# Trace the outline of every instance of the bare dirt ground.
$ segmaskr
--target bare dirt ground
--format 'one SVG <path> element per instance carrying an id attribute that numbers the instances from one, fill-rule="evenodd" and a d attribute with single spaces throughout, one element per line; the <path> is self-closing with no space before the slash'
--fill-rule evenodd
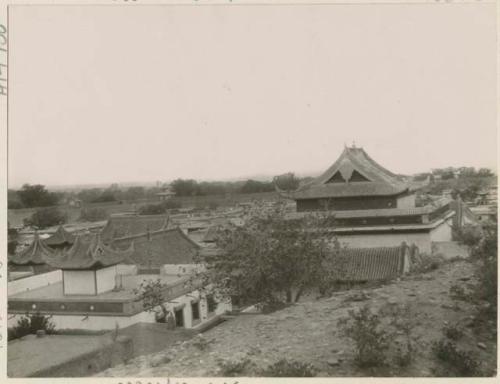
<path id="1" fill-rule="evenodd" d="M 481 371 L 486 375 L 496 375 L 496 324 L 490 323 L 478 333 L 473 330 L 475 304 L 465 301 L 450 298 L 450 289 L 454 284 L 466 287 L 474 281 L 472 264 L 466 261 L 456 261 L 443 264 L 436 270 L 424 274 L 406 276 L 400 280 L 374 288 L 354 289 L 334 293 L 331 297 L 301 302 L 272 314 L 241 315 L 229 320 L 199 336 L 186 341 L 179 341 L 170 348 L 157 353 L 136 357 L 125 365 L 116 366 L 98 374 L 98 376 L 133 377 L 166 377 L 223 376 L 219 366 L 220 362 L 247 359 L 251 361 L 238 376 L 258 376 L 262 369 L 283 358 L 313 364 L 318 376 L 371 376 L 376 375 L 421 377 L 438 375 L 437 367 L 441 375 L 449 375 L 431 351 L 432 342 L 443 338 L 442 327 L 446 324 L 459 324 L 465 333 L 457 342 L 458 347 L 472 352 L 480 364 Z M 359 308 L 367 304 L 373 309 L 406 303 L 417 309 L 413 314 L 416 325 L 414 331 L 419 339 L 419 348 L 414 362 L 404 368 L 396 368 L 392 365 L 379 372 L 362 370 L 354 362 L 354 346 L 352 341 L 343 337 L 337 325 L 338 320 L 347 315 L 348 310 Z M 206 343 L 199 343 L 201 337 Z"/>

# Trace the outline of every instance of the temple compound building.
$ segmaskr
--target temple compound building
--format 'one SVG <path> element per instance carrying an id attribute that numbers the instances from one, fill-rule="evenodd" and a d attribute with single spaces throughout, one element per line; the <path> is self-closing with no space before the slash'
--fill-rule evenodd
<path id="1" fill-rule="evenodd" d="M 433 242 L 447 242 L 452 240 L 452 219 L 455 213 L 450 206 L 451 199 L 442 199 L 426 206 L 415 207 L 415 192 L 408 185 L 403 178 L 389 171 L 374 161 L 364 150 L 364 148 L 346 147 L 336 162 L 322 174 L 309 183 L 298 188 L 291 196 L 296 202 L 297 215 L 307 212 L 323 210 L 327 210 L 334 215 L 334 231 L 341 243 L 353 248 L 394 247 L 404 243 L 417 246 L 421 253 L 431 253 Z"/>
<path id="2" fill-rule="evenodd" d="M 22 264 L 46 265 L 50 272 L 8 282 L 8 326 L 12 328 L 25 313 L 38 313 L 50 316 L 57 329 L 113 330 L 116 326 L 123 328 L 139 322 L 160 322 L 164 313 L 155 308 L 151 312 L 144 307 L 143 301 L 137 290 L 142 283 L 159 280 L 162 285 L 163 306 L 177 327 L 196 329 L 219 320 L 219 316 L 232 309 L 229 302 L 217 302 L 204 281 L 197 273 L 204 268 L 195 262 L 200 247 L 178 228 L 166 228 L 164 217 L 139 217 L 118 218 L 105 227 L 102 233 L 78 235 L 71 239 L 72 245 L 53 249 L 48 246 L 36 235 L 33 244 L 23 252 L 12 256 L 10 262 Z"/>

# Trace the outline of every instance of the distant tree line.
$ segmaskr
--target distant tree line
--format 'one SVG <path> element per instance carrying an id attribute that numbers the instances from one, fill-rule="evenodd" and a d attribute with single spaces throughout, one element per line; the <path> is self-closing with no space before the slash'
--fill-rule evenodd
<path id="1" fill-rule="evenodd" d="M 426 179 L 430 176 L 431 182 L 437 178 L 436 176 L 442 180 L 447 180 L 457 178 L 472 178 L 491 177 L 495 175 L 490 169 L 486 168 L 481 168 L 477 169 L 473 167 L 448 167 L 444 168 L 437 168 L 432 170 L 432 172 L 421 173 L 414 176 L 414 180 L 421 181 Z"/>
<path id="2" fill-rule="evenodd" d="M 107 188 L 88 188 L 75 192 L 49 192 L 44 185 L 34 185 L 26 184 L 19 190 L 8 190 L 8 208 L 12 209 L 54 206 L 67 203 L 73 200 L 78 200 L 85 204 L 92 203 L 101 203 L 125 201 L 148 201 L 156 199 L 156 194 L 164 190 L 159 186 L 152 187 L 136 186 L 121 188 L 116 184 L 112 184 Z M 236 194 L 248 194 L 275 191 L 277 185 L 282 190 L 290 191 L 295 189 L 307 179 L 300 179 L 290 172 L 275 177 L 270 181 L 262 181 L 251 179 L 240 181 L 199 181 L 192 179 L 176 179 L 170 185 L 171 190 L 179 197 L 185 197 Z"/>
<path id="3" fill-rule="evenodd" d="M 246 194 L 268 192 L 276 191 L 276 185 L 281 189 L 288 191 L 294 190 L 298 188 L 300 182 L 305 180 L 297 177 L 291 171 L 282 175 L 276 176 L 270 181 L 261 181 L 252 179 L 248 179 L 244 181 L 224 182 L 201 182 L 191 179 L 177 179 L 171 183 L 171 187 L 176 196 L 201 196 L 231 194 Z"/>
<path id="4" fill-rule="evenodd" d="M 42 185 L 37 184 L 37 185 L 24 184 L 20 190 L 8 190 L 8 208 L 11 209 L 27 208 L 40 207 L 45 207 L 57 205 L 62 196 L 60 193 L 50 192 Z"/>

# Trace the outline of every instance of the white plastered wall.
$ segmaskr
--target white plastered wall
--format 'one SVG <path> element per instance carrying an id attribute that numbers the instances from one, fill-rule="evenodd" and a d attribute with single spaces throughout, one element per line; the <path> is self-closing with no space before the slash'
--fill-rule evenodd
<path id="1" fill-rule="evenodd" d="M 96 295 L 95 271 L 79 270 L 63 270 L 64 295 Z"/>
<path id="2" fill-rule="evenodd" d="M 105 292 L 110 291 L 115 287 L 117 271 L 117 266 L 111 266 L 109 267 L 100 269 L 96 271 L 97 285 L 97 293 L 99 294 Z"/>
<path id="3" fill-rule="evenodd" d="M 32 276 L 9 282 L 8 283 L 8 294 L 11 295 L 21 292 L 27 291 L 62 281 L 62 270 L 57 270 Z"/>
<path id="4" fill-rule="evenodd" d="M 431 239 L 429 233 L 406 233 L 402 234 L 394 233 L 385 233 L 383 234 L 360 234 L 344 236 L 339 235 L 337 238 L 342 245 L 346 245 L 351 248 L 391 247 L 398 246 L 403 242 L 410 246 L 415 243 L 421 253 L 431 253 Z"/>
<path id="5" fill-rule="evenodd" d="M 415 208 L 415 194 L 411 194 L 411 195 L 404 196 L 397 198 L 397 208 Z"/>
<path id="6" fill-rule="evenodd" d="M 431 241 L 436 242 L 445 242 L 452 241 L 452 221 L 453 220 L 449 219 L 433 229 L 430 234 L 431 238 Z"/>

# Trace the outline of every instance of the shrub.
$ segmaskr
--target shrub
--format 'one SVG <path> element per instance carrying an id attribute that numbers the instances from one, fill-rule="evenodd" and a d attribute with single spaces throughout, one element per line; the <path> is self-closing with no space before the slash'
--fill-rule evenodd
<path id="1" fill-rule="evenodd" d="M 481 232 L 478 228 L 471 226 L 465 226 L 454 230 L 453 235 L 455 240 L 464 245 L 468 247 L 469 249 L 476 246 L 480 242 L 481 238 Z"/>
<path id="2" fill-rule="evenodd" d="M 433 343 L 432 349 L 437 358 L 452 368 L 457 374 L 457 376 L 463 376 L 467 377 L 472 376 L 480 376 L 479 363 L 471 352 L 457 349 L 456 344 L 446 339 L 441 340 Z"/>
<path id="3" fill-rule="evenodd" d="M 200 334 L 192 340 L 192 345 L 199 349 L 200 351 L 204 351 L 209 348 L 210 343 Z"/>
<path id="4" fill-rule="evenodd" d="M 442 262 L 442 259 L 437 257 L 426 254 L 420 254 L 414 261 L 411 272 L 416 274 L 425 273 L 438 269 Z"/>
<path id="5" fill-rule="evenodd" d="M 291 361 L 286 359 L 282 359 L 277 362 L 267 367 L 265 370 L 261 371 L 261 376 L 268 377 L 313 377 L 316 375 L 314 366 L 312 364 L 304 363 L 296 361 Z"/>
<path id="6" fill-rule="evenodd" d="M 448 338 L 452 340 L 458 340 L 463 337 L 464 333 L 462 329 L 457 325 L 459 324 L 446 324 L 442 329 L 443 334 Z"/>
<path id="7" fill-rule="evenodd" d="M 8 336 L 8 340 L 11 340 L 25 336 L 29 334 L 35 334 L 39 330 L 44 330 L 47 334 L 51 334 L 55 333 L 55 326 L 52 322 L 49 317 L 41 315 L 39 312 L 34 314 L 27 314 L 19 319 L 16 325 L 9 331 Z"/>
<path id="8" fill-rule="evenodd" d="M 381 309 L 380 313 L 388 314 L 390 319 L 390 324 L 395 332 L 391 335 L 392 343 L 395 349 L 393 359 L 396 364 L 401 367 L 405 367 L 409 365 L 413 362 L 418 351 L 418 337 L 414 335 L 414 329 L 416 326 L 416 312 L 411 305 L 397 305 L 395 306 L 390 304 Z"/>
<path id="9" fill-rule="evenodd" d="M 24 225 L 29 226 L 34 226 L 40 228 L 44 228 L 53 226 L 63 224 L 67 221 L 67 215 L 57 208 L 53 207 L 51 208 L 42 208 L 38 209 L 28 218 L 24 220 Z"/>
<path id="10" fill-rule="evenodd" d="M 223 360 L 218 363 L 219 368 L 221 376 L 228 377 L 232 377 L 241 376 L 245 371 L 252 363 L 249 358 L 242 358 L 244 359 L 232 360 Z"/>
<path id="11" fill-rule="evenodd" d="M 384 365 L 386 360 L 386 354 L 389 347 L 388 339 L 390 334 L 381 328 L 381 321 L 378 315 L 372 313 L 368 305 L 356 311 L 350 309 L 348 317 L 340 319 L 338 323 L 344 336 L 351 339 L 355 342 L 356 355 L 355 359 L 357 364 L 361 367 L 374 367 Z"/>
<path id="12" fill-rule="evenodd" d="M 471 296 L 469 292 L 468 294 L 463 286 L 458 284 L 455 284 L 450 287 L 450 295 L 454 300 L 469 301 L 471 300 Z"/>

